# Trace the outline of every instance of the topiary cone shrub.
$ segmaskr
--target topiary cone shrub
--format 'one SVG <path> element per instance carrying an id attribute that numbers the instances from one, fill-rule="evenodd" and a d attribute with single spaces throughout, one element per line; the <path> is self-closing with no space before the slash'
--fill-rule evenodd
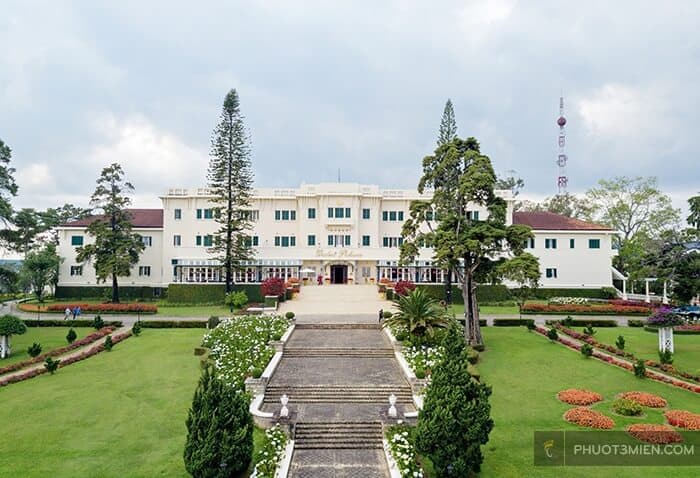
<path id="1" fill-rule="evenodd" d="M 77 338 L 77 334 L 73 328 L 70 328 L 66 336 L 66 339 L 69 344 L 73 343 Z"/>
<path id="2" fill-rule="evenodd" d="M 195 478 L 225 478 L 235 476 L 247 469 L 251 461 L 253 452 L 253 421 L 249 409 L 249 400 L 246 394 L 224 384 L 216 375 L 213 366 L 208 364 L 204 368 L 194 395 L 186 422 L 188 432 L 184 452 L 185 469 Z"/>

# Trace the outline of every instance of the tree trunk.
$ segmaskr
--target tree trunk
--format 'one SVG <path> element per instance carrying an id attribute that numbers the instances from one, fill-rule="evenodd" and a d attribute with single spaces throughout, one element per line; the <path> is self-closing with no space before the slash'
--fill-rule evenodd
<path id="1" fill-rule="evenodd" d="M 478 306 L 476 296 L 476 290 L 474 286 L 473 275 L 469 267 L 465 267 L 463 283 L 462 284 L 462 294 L 465 306 L 465 339 L 470 346 L 483 346 L 483 340 L 480 328 Z"/>
<path id="2" fill-rule="evenodd" d="M 118 303 L 120 302 L 119 297 L 118 282 L 116 273 L 113 272 L 112 277 L 112 303 Z"/>
<path id="3" fill-rule="evenodd" d="M 452 304 L 452 267 L 448 266 L 446 279 L 445 286 L 445 301 L 448 306 Z"/>
<path id="4" fill-rule="evenodd" d="M 5 358 L 9 356 L 10 355 L 10 351 L 9 336 L 3 335 L 1 336 L 0 337 L 0 358 Z"/>

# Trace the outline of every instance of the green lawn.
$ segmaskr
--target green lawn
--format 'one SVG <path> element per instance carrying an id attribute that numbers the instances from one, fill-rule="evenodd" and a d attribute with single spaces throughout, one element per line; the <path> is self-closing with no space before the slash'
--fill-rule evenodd
<path id="1" fill-rule="evenodd" d="M 697 477 L 697 468 L 683 467 L 670 468 L 666 467 L 606 467 L 586 468 L 533 467 L 533 430 L 580 429 L 562 420 L 562 415 L 570 407 L 556 400 L 556 392 L 568 388 L 584 388 L 601 393 L 606 400 L 594 407 L 607 414 L 612 400 L 617 393 L 634 390 L 656 393 L 667 399 L 670 407 L 700 412 L 700 400 L 696 394 L 648 380 L 637 379 L 631 373 L 592 359 L 584 359 L 581 354 L 550 342 L 542 336 L 527 332 L 522 328 L 502 328 L 490 327 L 482 329 L 487 349 L 482 355 L 478 367 L 484 381 L 493 387 L 491 402 L 495 426 L 484 449 L 485 458 L 480 477 L 572 477 L 613 476 L 617 478 L 634 477 Z M 614 416 L 618 430 L 631 423 L 663 423 L 661 412 L 644 409 L 648 416 L 644 420 Z"/>
<path id="2" fill-rule="evenodd" d="M 163 306 L 159 304 L 157 315 L 167 317 L 181 317 L 204 318 L 208 318 L 211 316 L 228 317 L 232 315 L 229 308 L 225 306 L 214 306 L 210 305 L 194 306 Z"/>
<path id="3" fill-rule="evenodd" d="M 658 361 L 658 333 L 646 332 L 643 328 L 627 327 L 621 327 L 605 328 L 596 328 L 594 338 L 600 342 L 613 345 L 620 334 L 625 338 L 625 349 L 640 358 Z M 700 335 L 694 335 L 674 334 L 674 366 L 680 370 L 692 373 L 700 373 Z M 583 328 L 573 327 L 577 331 L 582 332 Z"/>
<path id="4" fill-rule="evenodd" d="M 12 355 L 6 359 L 0 360 L 0 367 L 31 358 L 27 353 L 27 349 L 34 341 L 42 345 L 42 354 L 56 348 L 69 345 L 65 338 L 70 328 L 68 327 L 28 327 L 26 334 L 12 336 L 11 341 Z M 74 328 L 78 340 L 95 331 L 93 328 Z"/>
<path id="5" fill-rule="evenodd" d="M 185 436 L 185 419 L 199 375 L 199 362 L 192 349 L 201 343 L 202 331 L 191 329 L 175 330 L 146 330 L 142 336 L 128 339 L 108 352 L 59 370 L 54 376 L 45 375 L 0 389 L 0 420 L 5 430 L 5 438 L 0 441 L 0 476 L 27 477 L 187 477 L 182 459 Z"/>

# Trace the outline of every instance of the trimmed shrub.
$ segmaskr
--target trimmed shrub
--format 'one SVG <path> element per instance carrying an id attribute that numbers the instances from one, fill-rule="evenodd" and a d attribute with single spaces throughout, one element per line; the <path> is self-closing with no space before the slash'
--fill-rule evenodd
<path id="1" fill-rule="evenodd" d="M 120 303 L 116 304 L 112 303 L 90 304 L 84 303 L 59 303 L 57 304 L 49 304 L 47 307 L 47 312 L 64 312 L 66 308 L 74 309 L 79 306 L 83 313 L 89 312 L 96 313 L 135 313 L 139 312 L 143 314 L 157 313 L 157 307 L 155 304 L 137 303 Z"/>
<path id="2" fill-rule="evenodd" d="M 201 320 L 202 321 L 193 320 L 188 321 L 141 321 L 142 328 L 206 328 L 208 322 Z"/>
<path id="3" fill-rule="evenodd" d="M 536 326 L 534 320 L 530 320 L 532 321 L 527 321 L 526 326 L 527 330 L 530 331 L 535 330 Z"/>
<path id="4" fill-rule="evenodd" d="M 650 312 L 650 308 L 643 306 L 620 306 L 611 304 L 589 305 L 567 304 L 560 305 L 552 304 L 526 303 L 522 308 L 522 313 L 527 314 L 546 314 L 555 315 L 564 314 L 587 315 L 640 315 L 647 316 Z"/>
<path id="5" fill-rule="evenodd" d="M 41 354 L 42 348 L 42 346 L 38 343 L 34 342 L 31 346 L 29 346 L 27 350 L 28 354 L 29 355 L 33 358 L 36 357 Z"/>
<path id="6" fill-rule="evenodd" d="M 259 368 L 253 368 L 251 372 L 252 377 L 256 379 L 258 379 L 262 376 L 263 372 L 263 369 Z"/>
<path id="7" fill-rule="evenodd" d="M 558 338 L 558 334 L 556 329 L 552 328 L 550 328 L 547 333 L 547 337 L 552 341 L 556 341 Z"/>
<path id="8" fill-rule="evenodd" d="M 55 298 L 58 299 L 102 299 L 106 294 L 108 300 L 111 300 L 111 287 L 99 286 L 57 286 L 55 292 Z M 120 286 L 119 289 L 120 298 L 128 300 L 141 299 L 149 299 L 165 297 L 168 289 L 145 286 Z"/>
<path id="9" fill-rule="evenodd" d="M 585 343 L 581 345 L 580 351 L 583 356 L 587 358 L 591 357 L 593 354 L 593 347 L 589 344 Z"/>
<path id="10" fill-rule="evenodd" d="M 584 327 L 590 324 L 596 327 L 617 327 L 618 325 L 615 320 L 607 319 L 599 319 L 595 320 L 585 319 L 572 319 L 565 324 L 566 318 L 561 322 L 568 327 Z M 548 326 L 559 322 L 555 320 L 547 320 L 545 322 Z"/>
<path id="11" fill-rule="evenodd" d="M 613 410 L 617 413 L 621 415 L 628 416 L 638 416 L 642 414 L 642 406 L 635 401 L 623 398 L 619 398 L 614 401 L 612 405 Z"/>
<path id="12" fill-rule="evenodd" d="M 201 304 L 205 303 L 214 304 L 221 304 L 225 296 L 225 284 L 171 284 L 168 288 L 167 298 L 169 303 L 178 304 L 188 303 L 189 304 Z M 265 299 L 260 291 L 260 284 L 251 283 L 245 284 L 233 284 L 232 291 L 244 291 L 250 301 L 260 303 Z"/>
<path id="13" fill-rule="evenodd" d="M 634 374 L 637 378 L 642 378 L 642 379 L 646 377 L 646 367 L 644 361 L 645 360 L 639 359 L 633 364 L 633 368 Z"/>
<path id="14" fill-rule="evenodd" d="M 245 291 L 232 291 L 224 296 L 224 303 L 231 308 L 240 309 L 244 307 L 248 302 L 248 297 Z"/>
<path id="15" fill-rule="evenodd" d="M 294 318 L 295 316 L 294 312 L 290 311 L 289 311 L 285 313 L 285 318 L 289 320 L 295 319 Z"/>
<path id="16" fill-rule="evenodd" d="M 45 369 L 52 375 L 53 375 L 58 368 L 61 361 L 62 360 L 55 360 L 50 357 L 47 357 L 44 364 Z"/>
<path id="17" fill-rule="evenodd" d="M 73 328 L 70 328 L 66 336 L 66 339 L 69 344 L 73 343 L 77 338 L 77 334 Z"/>
<path id="18" fill-rule="evenodd" d="M 528 326 L 528 324 L 534 324 L 534 319 L 493 319 L 493 325 L 496 326 L 508 327 L 513 326 Z"/>
<path id="19" fill-rule="evenodd" d="M 114 344 L 110 335 L 105 338 L 104 345 L 104 349 L 108 351 L 111 351 L 113 347 Z"/>
<path id="20" fill-rule="evenodd" d="M 629 319 L 628 322 L 628 326 L 631 327 L 642 327 L 645 325 L 645 321 L 644 320 L 636 319 Z"/>
<path id="21" fill-rule="evenodd" d="M 207 322 L 207 328 L 209 329 L 213 329 L 217 327 L 220 323 L 220 318 L 217 316 L 210 316 Z"/>
<path id="22" fill-rule="evenodd" d="M 572 327 L 574 324 L 574 319 L 569 315 L 567 315 L 562 321 L 563 324 L 567 327 Z"/>
<path id="23" fill-rule="evenodd" d="M 135 336 L 139 336 L 142 331 L 142 327 L 140 323 L 140 322 L 137 321 L 132 327 L 132 334 Z"/>
<path id="24" fill-rule="evenodd" d="M 415 375 L 417 379 L 425 379 L 426 377 L 426 373 L 425 369 L 421 368 L 419 368 L 415 370 Z"/>
<path id="25" fill-rule="evenodd" d="M 589 323 L 584 327 L 583 332 L 586 336 L 592 337 L 596 333 L 591 323 Z"/>
<path id="26" fill-rule="evenodd" d="M 624 350 L 625 346 L 625 342 L 626 344 L 624 337 L 621 335 L 617 337 L 615 344 L 616 347 L 621 350 Z"/>
<path id="27" fill-rule="evenodd" d="M 388 310 L 384 310 L 382 314 L 382 317 L 385 319 L 391 318 L 393 314 L 392 312 Z"/>
<path id="28" fill-rule="evenodd" d="M 95 316 L 93 322 L 93 326 L 97 331 L 105 326 L 104 321 L 99 314 Z"/>
<path id="29" fill-rule="evenodd" d="M 663 364 L 666 364 L 671 365 L 674 361 L 673 357 L 673 353 L 672 353 L 667 348 L 667 350 L 658 352 L 659 357 L 659 361 Z"/>

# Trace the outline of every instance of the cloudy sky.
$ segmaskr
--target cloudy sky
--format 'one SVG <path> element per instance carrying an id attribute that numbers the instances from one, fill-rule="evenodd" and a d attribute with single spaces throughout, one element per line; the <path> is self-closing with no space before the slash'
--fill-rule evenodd
<path id="1" fill-rule="evenodd" d="M 448 97 L 454 102 L 460 136 L 476 136 L 498 171 L 516 170 L 526 181 L 525 197 L 538 198 L 556 193 L 557 116 L 560 91 L 565 93 L 571 191 L 583 192 L 603 177 L 618 175 L 655 175 L 677 205 L 700 189 L 698 150 L 700 51 L 700 2 L 694 1 L 433 1 L 312 1 L 272 0 L 244 2 L 124 1 L 4 1 L 0 20 L 0 136 L 12 149 L 20 190 L 17 206 L 44 207 L 70 202 L 86 204 L 102 166 L 119 161 L 136 188 L 136 206 L 159 206 L 158 196 L 171 186 L 203 186 L 210 138 L 226 91 L 236 87 L 252 138 L 256 184 L 261 187 L 296 186 L 303 182 L 335 181 L 339 167 L 344 181 L 372 183 L 387 187 L 415 187 L 419 176 L 421 158 L 433 150 L 443 105 Z"/>

